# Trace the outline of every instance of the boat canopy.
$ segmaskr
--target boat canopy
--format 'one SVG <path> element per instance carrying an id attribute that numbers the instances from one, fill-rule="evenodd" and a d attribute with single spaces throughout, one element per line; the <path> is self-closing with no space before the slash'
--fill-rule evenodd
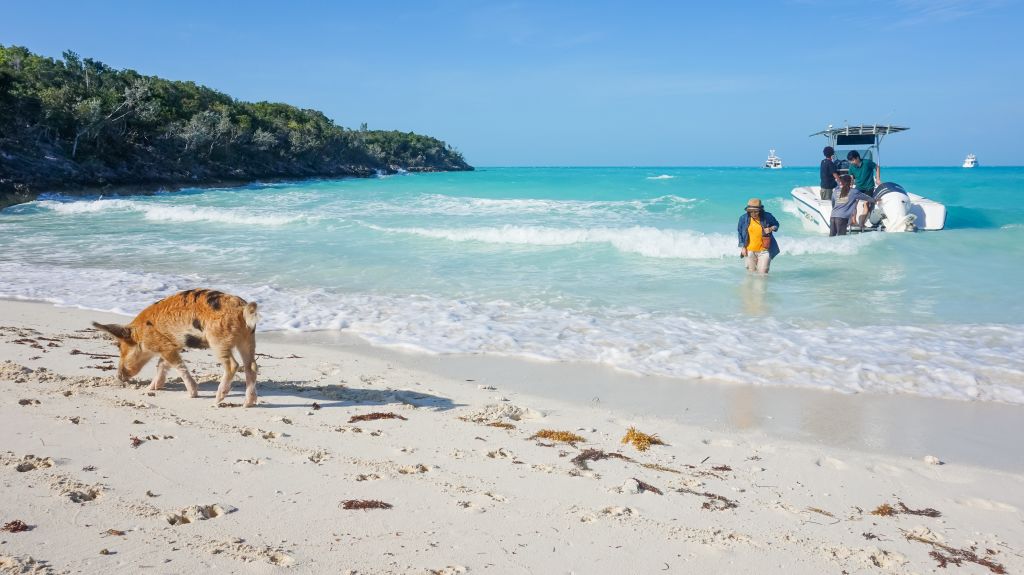
<path id="1" fill-rule="evenodd" d="M 828 137 L 830 146 L 865 146 L 878 145 L 884 136 L 893 133 L 904 131 L 910 128 L 890 125 L 859 125 L 834 128 L 830 125 L 826 130 L 814 133 L 810 137 L 822 135 Z"/>

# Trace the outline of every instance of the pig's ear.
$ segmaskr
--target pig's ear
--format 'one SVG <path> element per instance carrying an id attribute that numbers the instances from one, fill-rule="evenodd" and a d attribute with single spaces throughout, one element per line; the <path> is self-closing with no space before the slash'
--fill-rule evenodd
<path id="1" fill-rule="evenodd" d="M 114 324 L 100 324 L 96 322 L 92 322 L 93 327 L 97 329 L 105 332 L 119 340 L 131 341 L 131 329 L 125 326 Z"/>

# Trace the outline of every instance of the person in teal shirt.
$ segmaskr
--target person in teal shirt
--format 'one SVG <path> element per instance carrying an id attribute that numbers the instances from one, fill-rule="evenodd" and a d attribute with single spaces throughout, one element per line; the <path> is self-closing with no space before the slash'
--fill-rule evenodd
<path id="1" fill-rule="evenodd" d="M 881 183 L 880 168 L 872 159 L 862 159 L 857 150 L 852 150 L 846 155 L 849 162 L 848 172 L 854 179 L 857 191 L 867 195 L 873 198 L 875 186 Z M 867 216 L 867 202 L 859 201 L 857 207 L 855 218 L 857 224 L 862 230 Z"/>
<path id="2" fill-rule="evenodd" d="M 881 181 L 880 174 L 880 168 L 872 159 L 862 159 L 857 150 L 852 150 L 846 155 L 849 162 L 849 174 L 854 178 L 856 190 L 872 196 L 877 183 Z"/>

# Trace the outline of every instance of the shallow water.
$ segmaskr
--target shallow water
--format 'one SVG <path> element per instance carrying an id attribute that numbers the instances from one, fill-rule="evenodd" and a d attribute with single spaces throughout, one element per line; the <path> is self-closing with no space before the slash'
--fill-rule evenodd
<path id="1" fill-rule="evenodd" d="M 871 234 L 831 239 L 804 229 L 788 196 L 792 186 L 815 184 L 817 170 L 794 168 L 772 171 L 738 168 L 503 168 L 464 173 L 407 175 L 364 180 L 317 181 L 112 198 L 47 198 L 0 212 L 0 295 L 130 313 L 180 289 L 207 285 L 260 302 L 263 330 L 344 330 L 376 343 L 432 352 L 479 352 L 602 363 L 640 373 L 769 385 L 787 384 L 851 391 L 907 392 L 931 396 L 1024 403 L 1024 308 L 1018 294 L 1024 259 L 1024 168 L 887 168 L 885 179 L 948 205 L 947 230 L 912 234 Z M 782 225 L 778 237 L 783 251 L 768 278 L 747 277 L 737 253 L 735 224 L 748 197 L 760 196 Z"/>

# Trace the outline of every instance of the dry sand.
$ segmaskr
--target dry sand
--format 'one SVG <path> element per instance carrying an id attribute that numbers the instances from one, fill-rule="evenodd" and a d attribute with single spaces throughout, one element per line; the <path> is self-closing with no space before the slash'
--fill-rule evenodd
<path id="1" fill-rule="evenodd" d="M 446 374 L 412 367 L 366 347 L 316 346 L 273 337 L 260 338 L 260 407 L 243 410 L 239 381 L 224 408 L 212 404 L 218 369 L 208 351 L 192 351 L 184 355 L 200 385 L 200 399 L 188 399 L 180 380 L 172 379 L 167 390 L 150 394 L 142 381 L 122 386 L 113 376 L 115 346 L 88 326 L 91 319 L 117 321 L 117 316 L 4 300 L 0 309 L 0 527 L 21 520 L 29 530 L 0 533 L 0 573 L 189 573 L 214 569 L 230 573 L 920 573 L 1024 573 L 1024 476 L 1019 465 L 970 465 L 939 452 L 910 454 L 801 441 L 758 428 L 730 430 L 617 408 L 606 399 L 598 407 L 457 377 L 450 362 Z M 619 442 L 631 425 L 665 441 L 643 452 Z M 988 460 L 1019 452 L 1020 433 L 988 441 Z M 530 438 L 543 429 L 573 432 L 583 440 L 572 443 Z M 378 500 L 390 509 L 347 510 L 346 500 Z M 377 412 L 402 417 L 350 423 L 350 417 Z M 616 455 L 605 459 L 579 460 L 588 449 Z M 1012 430 L 1018 411 L 1003 414 Z M 871 513 L 886 504 L 894 514 Z"/>

